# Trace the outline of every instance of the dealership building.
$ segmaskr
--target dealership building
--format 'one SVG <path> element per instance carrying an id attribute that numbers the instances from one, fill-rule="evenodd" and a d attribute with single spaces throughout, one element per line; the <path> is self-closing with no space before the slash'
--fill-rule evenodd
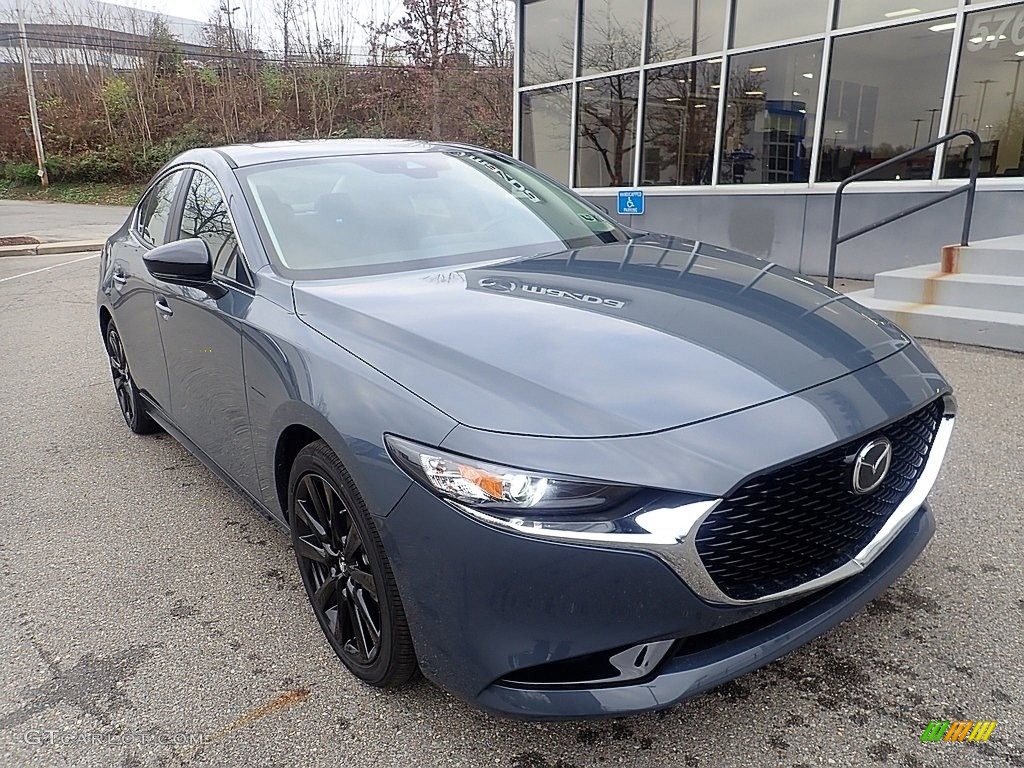
<path id="1" fill-rule="evenodd" d="M 1024 2 L 949 0 L 518 0 L 517 9 L 515 152 L 518 156 L 615 213 L 619 190 L 643 190 L 644 214 L 628 217 L 632 226 L 690 236 L 758 255 L 814 275 L 826 272 L 834 195 L 839 181 L 949 132 L 968 128 L 981 136 L 981 171 L 971 239 L 1024 234 Z M 844 197 L 843 230 L 853 229 L 962 185 L 969 170 L 968 140 L 958 140 L 851 186 Z M 965 200 L 961 195 L 845 244 L 839 250 L 839 275 L 871 276 L 884 269 L 938 261 L 940 246 L 959 240 Z"/>

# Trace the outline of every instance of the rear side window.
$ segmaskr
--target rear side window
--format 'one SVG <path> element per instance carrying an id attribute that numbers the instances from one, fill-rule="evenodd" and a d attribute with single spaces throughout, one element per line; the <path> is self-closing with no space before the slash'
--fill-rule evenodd
<path id="1" fill-rule="evenodd" d="M 178 171 L 163 178 L 153 187 L 140 204 L 137 226 L 138 233 L 144 242 L 152 246 L 158 246 L 166 243 L 166 236 L 167 224 L 171 214 L 176 191 L 185 171 Z"/>
<path id="2" fill-rule="evenodd" d="M 206 242 L 213 261 L 213 272 L 248 286 L 250 282 L 238 245 L 237 237 L 231 223 L 226 204 L 216 184 L 206 173 L 196 170 L 193 175 L 185 198 L 179 238 L 201 238 Z"/>

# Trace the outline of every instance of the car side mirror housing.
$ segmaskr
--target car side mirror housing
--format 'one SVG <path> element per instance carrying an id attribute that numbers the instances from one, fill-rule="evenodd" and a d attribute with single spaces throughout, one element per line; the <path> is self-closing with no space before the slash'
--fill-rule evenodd
<path id="1" fill-rule="evenodd" d="M 155 277 L 166 282 L 193 284 L 210 282 L 212 275 L 212 263 L 209 249 L 205 241 L 199 238 L 189 238 L 166 243 L 151 250 L 142 257 L 149 272 Z"/>

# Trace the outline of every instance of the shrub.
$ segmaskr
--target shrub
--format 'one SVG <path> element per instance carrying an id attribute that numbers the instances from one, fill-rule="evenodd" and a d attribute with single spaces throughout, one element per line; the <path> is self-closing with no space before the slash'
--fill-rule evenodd
<path id="1" fill-rule="evenodd" d="M 10 163 L 3 167 L 2 177 L 6 179 L 13 181 L 19 184 L 34 184 L 38 183 L 38 170 L 36 165 L 28 163 Z"/>

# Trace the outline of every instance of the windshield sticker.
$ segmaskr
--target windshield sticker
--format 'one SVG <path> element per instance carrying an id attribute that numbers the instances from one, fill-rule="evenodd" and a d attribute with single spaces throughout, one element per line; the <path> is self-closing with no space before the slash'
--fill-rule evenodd
<path id="1" fill-rule="evenodd" d="M 497 175 L 510 186 L 533 202 L 540 203 L 541 199 L 521 182 L 502 168 L 480 156 L 471 153 L 459 151 L 452 151 L 447 154 L 467 159 L 481 166 L 487 170 Z"/>

